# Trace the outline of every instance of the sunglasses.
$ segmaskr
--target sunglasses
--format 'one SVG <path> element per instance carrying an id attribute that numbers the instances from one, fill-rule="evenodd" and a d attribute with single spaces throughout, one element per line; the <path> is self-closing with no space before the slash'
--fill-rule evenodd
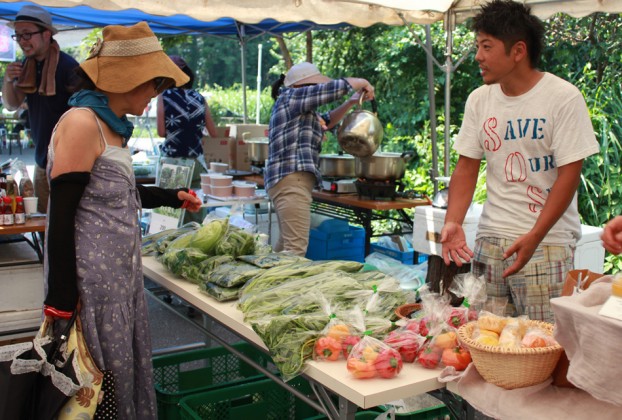
<path id="1" fill-rule="evenodd" d="M 32 32 L 28 33 L 28 32 L 20 34 L 12 34 L 11 37 L 14 40 L 18 42 L 22 39 L 27 41 L 30 40 L 33 35 L 38 34 L 45 32 L 45 30 L 39 30 L 41 31 Z"/>
<path id="2" fill-rule="evenodd" d="M 168 82 L 168 79 L 164 77 L 157 77 L 153 79 L 153 80 L 155 87 L 156 92 L 159 93 L 163 91 Z"/>

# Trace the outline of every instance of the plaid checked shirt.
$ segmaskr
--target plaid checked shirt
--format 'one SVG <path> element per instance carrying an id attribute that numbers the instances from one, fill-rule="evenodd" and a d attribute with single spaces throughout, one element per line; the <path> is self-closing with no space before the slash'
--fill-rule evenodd
<path id="1" fill-rule="evenodd" d="M 272 111 L 269 127 L 269 154 L 264 173 L 265 187 L 267 191 L 285 176 L 295 172 L 309 172 L 314 173 L 319 184 L 322 177 L 318 169 L 323 134 L 316 110 L 319 106 L 330 103 L 346 95 L 351 89 L 349 83 L 343 79 L 337 79 L 327 83 L 296 88 L 285 88 L 278 97 Z M 327 113 L 321 115 L 328 125 L 330 121 Z"/>

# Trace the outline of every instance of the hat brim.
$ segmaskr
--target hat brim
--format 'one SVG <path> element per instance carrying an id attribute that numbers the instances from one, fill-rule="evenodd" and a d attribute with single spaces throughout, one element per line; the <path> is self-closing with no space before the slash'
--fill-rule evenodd
<path id="1" fill-rule="evenodd" d="M 285 86 L 289 87 L 298 85 L 313 84 L 318 84 L 327 83 L 334 80 L 330 78 L 321 74 L 317 74 L 315 75 L 309 76 L 288 85 Z"/>
<path id="2" fill-rule="evenodd" d="M 6 25 L 7 26 L 12 29 L 15 29 L 15 24 L 18 23 L 31 23 L 46 29 L 47 30 L 48 30 L 54 35 L 58 33 L 58 29 L 50 25 L 45 24 L 38 20 L 19 19 L 21 20 L 7 22 Z"/>
<path id="3" fill-rule="evenodd" d="M 168 86 L 182 86 L 189 81 L 189 77 L 162 51 L 157 51 L 152 53 L 129 57 L 97 56 L 82 62 L 80 66 L 97 87 L 103 91 L 114 93 L 125 93 L 155 78 L 162 77 L 175 81 Z"/>

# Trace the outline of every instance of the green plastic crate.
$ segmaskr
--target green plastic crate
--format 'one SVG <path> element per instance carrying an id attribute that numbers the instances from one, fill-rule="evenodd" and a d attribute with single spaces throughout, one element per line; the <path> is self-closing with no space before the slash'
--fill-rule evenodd
<path id="1" fill-rule="evenodd" d="M 395 412 L 395 418 L 401 420 L 432 420 L 440 418 L 444 418 L 445 416 L 451 414 L 447 408 L 444 404 L 428 407 L 418 410 L 406 413 Z M 386 411 L 391 407 L 385 406 L 378 406 L 377 408 L 381 413 Z"/>
<path id="2" fill-rule="evenodd" d="M 228 420 L 251 419 L 287 420 L 300 420 L 315 416 L 319 413 L 303 401 L 297 398 L 293 394 L 270 379 L 265 379 L 216 389 L 209 391 L 191 395 L 182 399 L 180 403 L 182 420 Z M 302 378 L 296 378 L 287 383 L 297 388 L 306 395 L 311 395 L 311 388 L 307 381 Z"/>
<path id="3" fill-rule="evenodd" d="M 179 403 L 182 398 L 192 394 L 212 389 L 265 378 L 265 375 L 241 360 L 223 347 L 216 347 L 212 348 L 205 348 L 154 357 L 153 361 L 154 377 L 159 420 L 180 420 L 180 412 Z M 273 372 L 277 372 L 269 356 L 245 342 L 241 342 L 231 345 L 236 349 L 256 362 Z"/>

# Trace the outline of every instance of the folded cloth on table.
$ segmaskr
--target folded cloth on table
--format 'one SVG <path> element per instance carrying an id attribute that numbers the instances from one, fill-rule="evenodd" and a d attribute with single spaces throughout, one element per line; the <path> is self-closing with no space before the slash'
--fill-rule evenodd
<path id="1" fill-rule="evenodd" d="M 544 419 L 591 419 L 596 416 L 599 420 L 609 419 L 613 420 L 622 418 L 622 408 L 596 399 L 586 392 L 579 389 L 552 387 L 550 379 L 540 384 L 528 387 L 507 390 L 487 382 L 481 377 L 472 363 L 465 371 L 457 383 L 458 394 L 467 401 L 477 410 L 488 416 L 505 420 Z"/>
<path id="2" fill-rule="evenodd" d="M 622 393 L 614 384 L 619 383 L 620 369 L 620 361 L 613 356 L 615 349 L 622 347 L 622 321 L 602 316 L 598 313 L 603 304 L 611 295 L 611 276 L 605 276 L 595 282 L 587 289 L 578 294 L 551 299 L 551 306 L 555 317 L 556 325 L 554 337 L 564 348 L 570 362 L 566 378 L 577 387 L 588 392 L 596 398 L 617 405 L 622 411 Z"/>

